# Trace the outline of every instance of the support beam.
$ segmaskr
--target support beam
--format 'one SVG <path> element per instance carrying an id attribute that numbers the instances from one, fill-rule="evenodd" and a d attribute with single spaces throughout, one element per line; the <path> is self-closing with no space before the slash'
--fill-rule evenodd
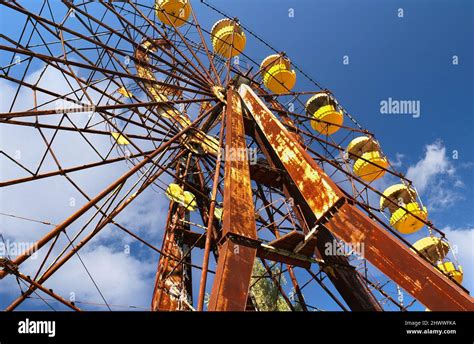
<path id="1" fill-rule="evenodd" d="M 326 255 L 326 245 L 333 245 L 336 239 L 325 227 L 319 227 L 316 234 L 307 240 L 303 239 L 312 233 L 317 219 L 310 207 L 292 179 L 300 180 L 305 178 L 305 171 L 300 169 L 304 166 L 303 159 L 297 163 L 289 163 L 288 159 L 281 159 L 275 151 L 274 147 L 290 148 L 293 142 L 304 142 L 297 132 L 291 120 L 286 117 L 282 117 L 282 121 L 286 126 L 294 127 L 295 131 L 289 131 L 285 142 L 280 142 L 271 139 L 277 135 L 267 135 L 269 130 L 274 129 L 279 132 L 278 127 L 271 123 L 264 134 L 256 125 L 254 129 L 254 137 L 271 166 L 281 171 L 285 171 L 285 175 L 281 175 L 282 190 L 286 197 L 293 200 L 293 210 L 299 223 L 305 234 L 298 232 L 286 234 L 286 238 L 281 238 L 275 245 L 282 244 L 296 253 L 301 251 L 304 255 L 312 256 L 315 252 L 317 258 L 325 262 L 319 265 L 324 271 L 351 310 L 356 311 L 382 311 L 382 308 L 365 282 L 350 264 L 347 257 L 340 255 Z M 323 203 L 325 198 L 315 196 L 310 199 Z M 291 243 L 296 237 L 292 239 L 290 235 L 297 235 L 301 238 L 299 242 Z M 307 261 L 303 261 L 307 265 L 293 264 L 301 267 L 309 268 L 311 263 Z M 318 187 L 308 192 L 318 195 Z M 290 243 L 279 243 L 280 240 L 290 240 Z M 326 207 L 335 205 L 332 201 Z M 336 199 L 340 199 L 341 195 L 337 194 Z M 297 244 L 304 244 L 299 249 Z M 281 106 L 275 102 L 273 106 Z M 286 153 L 279 154 L 284 157 Z M 315 187 L 316 183 L 310 186 Z M 281 162 L 286 160 L 286 164 Z"/>
<path id="2" fill-rule="evenodd" d="M 468 294 L 455 283 L 405 245 L 390 233 L 378 225 L 359 209 L 346 202 L 326 225 L 331 232 L 348 244 L 358 248 L 363 243 L 365 258 L 397 284 L 432 311 L 474 311 L 474 300 Z"/>
<path id="3" fill-rule="evenodd" d="M 256 253 L 256 249 L 233 241 L 228 234 L 234 234 L 251 239 L 257 239 L 256 230 L 255 213 L 251 187 L 251 183 L 244 130 L 244 125 L 240 98 L 231 86 L 228 91 L 227 98 L 226 133 L 226 154 L 225 158 L 223 232 L 222 244 L 219 249 L 219 257 L 208 309 L 212 311 L 244 311 L 246 307 L 253 265 Z"/>
<path id="4" fill-rule="evenodd" d="M 187 260 L 183 260 L 185 248 L 189 246 L 183 243 L 183 231 L 189 230 L 189 225 L 184 224 L 181 220 L 186 218 L 186 212 L 184 207 L 171 201 L 162 248 L 162 254 L 159 260 L 151 306 L 151 311 L 167 311 L 190 310 L 192 293 L 191 286 L 191 270 Z"/>
<path id="5" fill-rule="evenodd" d="M 296 187 L 315 216 L 317 221 L 327 218 L 325 225 L 335 236 L 347 243 L 354 246 L 364 244 L 365 250 L 365 258 L 397 284 L 430 309 L 434 311 L 459 311 L 474 310 L 474 304 L 472 298 L 454 282 L 437 270 L 408 247 L 373 221 L 365 214 L 348 201 L 337 186 L 304 150 L 301 145 L 291 139 L 291 135 L 265 105 L 248 86 L 242 85 L 239 92 L 260 129 L 268 140 L 274 143 L 273 148 L 280 161 L 286 168 Z M 326 212 L 337 203 L 339 205 L 330 216 Z"/>

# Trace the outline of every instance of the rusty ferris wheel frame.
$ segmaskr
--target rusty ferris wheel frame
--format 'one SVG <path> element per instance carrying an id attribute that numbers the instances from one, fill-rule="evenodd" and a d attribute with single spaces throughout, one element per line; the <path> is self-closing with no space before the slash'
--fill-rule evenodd
<path id="1" fill-rule="evenodd" d="M 12 275 L 26 287 L 6 308 L 13 311 L 26 300 L 40 293 L 76 311 L 81 310 L 78 305 L 55 293 L 47 281 L 107 226 L 124 233 L 157 254 L 158 265 L 151 310 L 204 310 L 209 276 L 214 276 L 207 310 L 259 310 L 252 291 L 261 279 L 267 279 L 274 285 L 287 309 L 318 310 L 318 305 L 310 304 L 308 295 L 326 294 L 343 310 L 408 310 L 418 301 L 432 310 L 473 310 L 472 299 L 464 288 L 446 276 L 389 225 L 382 211 L 370 202 L 370 196 L 385 197 L 374 186 L 355 175 L 349 165 L 343 149 L 356 134 L 374 137 L 338 104 L 349 124 L 340 125 L 342 135 L 336 139 L 310 130 L 303 99 L 326 90 L 296 66 L 299 76 L 308 78 L 317 91 L 270 93 L 264 88 L 259 64 L 245 51 L 240 52 L 239 62 L 215 54 L 208 42 L 211 32 L 200 25 L 193 10 L 184 26 L 164 25 L 157 19 L 153 1 L 90 2 L 64 1 L 53 4 L 45 0 L 35 5 L 18 1 L 1 2 L 0 9 L 23 17 L 25 23 L 18 38 L 0 34 L 0 50 L 4 56 L 11 56 L 11 63 L 1 67 L 0 77 L 17 86 L 8 112 L 0 113 L 0 125 L 6 130 L 15 126 L 28 127 L 44 141 L 46 152 L 36 167 L 30 169 L 2 149 L 2 158 L 22 169 L 22 176 L 0 181 L 2 189 L 21 184 L 29 185 L 40 179 L 65 178 L 84 198 L 83 205 L 36 242 L 30 249 L 13 259 L 2 257 L 0 279 Z M 115 219 L 147 189 L 165 190 L 165 176 L 195 196 L 196 214 L 191 217 L 189 209 L 178 202 L 170 201 L 161 249 Z M 64 167 L 54 153 L 55 138 L 63 132 L 72 132 L 83 137 L 83 144 L 97 152 L 97 162 Z M 90 195 L 74 181 L 74 172 L 89 171 L 93 174 L 100 166 L 127 163 L 130 169 L 96 195 Z M 71 88 L 59 93 L 40 84 L 40 76 L 35 84 L 28 82 L 26 77 L 36 63 L 41 63 L 43 72 L 54 68 Z M 365 244 L 365 256 L 325 254 L 325 244 Z M 22 264 L 40 249 L 43 253 L 33 277 L 22 272 Z M 95 149 L 90 137 L 110 137 L 114 135 L 106 155 Z M 18 111 L 19 92 L 26 90 L 34 97 L 34 107 Z M 248 154 L 237 154 L 238 159 L 225 158 L 229 151 L 246 152 L 253 148 L 260 159 L 250 164 Z M 74 117 L 81 113 L 92 113 L 100 119 L 80 124 Z M 42 172 L 42 166 L 47 155 L 53 157 L 57 170 Z M 401 287 L 413 297 L 405 304 L 394 294 Z M 381 271 L 386 281 L 377 280 L 369 273 L 368 263 Z M 445 235 L 429 221 L 420 218 L 431 233 Z M 252 274 L 255 259 L 261 262 L 264 273 L 258 276 Z M 403 175 L 390 166 L 385 171 L 411 185 Z M 249 36 L 273 50 L 266 42 L 242 25 Z M 197 3 L 206 10 L 221 12 L 206 2 Z M 57 253 L 60 236 L 67 239 L 65 247 Z M 50 97 L 43 103 L 37 103 L 38 94 Z M 291 152 L 293 160 L 282 156 L 284 149 Z M 174 116 L 167 116 L 162 109 L 173 109 Z M 281 277 L 286 275 L 291 285 L 285 286 Z M 218 208 L 224 212 L 221 219 L 215 214 Z M 49 123 L 45 118 L 56 118 L 57 123 Z M 220 149 L 208 148 L 216 141 Z M 199 283 L 191 281 L 193 275 L 199 277 Z M 214 135 L 214 141 L 207 141 L 208 135 Z"/>

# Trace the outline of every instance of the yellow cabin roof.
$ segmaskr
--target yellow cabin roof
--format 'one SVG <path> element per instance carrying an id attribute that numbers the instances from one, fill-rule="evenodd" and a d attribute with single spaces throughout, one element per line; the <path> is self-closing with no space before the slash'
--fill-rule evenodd
<path id="1" fill-rule="evenodd" d="M 218 31 L 224 27 L 229 26 L 233 27 L 236 31 L 237 33 L 245 36 L 245 34 L 242 28 L 239 23 L 233 20 L 226 18 L 218 20 L 211 29 L 211 35 L 214 36 L 217 32 Z"/>
<path id="2" fill-rule="evenodd" d="M 327 105 L 335 105 L 335 103 L 328 94 L 324 92 L 322 92 L 315 94 L 309 98 L 305 104 L 305 108 L 309 115 L 313 115 L 320 107 Z"/>
<path id="3" fill-rule="evenodd" d="M 119 93 L 125 97 L 130 98 L 134 97 L 133 96 L 133 93 L 129 91 L 124 87 L 120 87 L 118 90 Z"/>
<path id="4" fill-rule="evenodd" d="M 394 206 L 387 198 L 391 199 L 395 202 L 399 197 L 403 198 L 406 204 L 410 200 L 415 202 L 417 194 L 416 191 L 403 184 L 396 184 L 387 188 L 383 193 L 384 197 L 380 197 L 380 209 L 384 209 L 388 207 Z"/>
<path id="5" fill-rule="evenodd" d="M 422 254 L 429 260 L 434 263 L 445 258 L 445 257 L 449 251 L 449 244 L 439 238 L 430 236 L 421 239 L 414 243 L 412 246 Z"/>
<path id="6" fill-rule="evenodd" d="M 373 151 L 379 151 L 380 147 L 378 143 L 373 139 L 367 136 L 361 136 L 352 140 L 347 147 L 346 151 L 349 153 L 349 158 L 351 154 L 353 154 L 357 156 L 361 156 L 363 153 Z"/>
<path id="7" fill-rule="evenodd" d="M 126 137 L 126 136 L 123 135 L 117 132 L 111 132 L 111 134 L 115 140 L 116 140 L 117 144 L 122 145 L 126 145 L 130 144 L 130 143 Z"/>
<path id="8" fill-rule="evenodd" d="M 277 64 L 282 64 L 289 70 L 291 67 L 291 62 L 289 58 L 281 55 L 282 54 L 274 54 L 266 57 L 261 63 L 260 68 L 262 71 L 266 69 L 270 66 Z"/>

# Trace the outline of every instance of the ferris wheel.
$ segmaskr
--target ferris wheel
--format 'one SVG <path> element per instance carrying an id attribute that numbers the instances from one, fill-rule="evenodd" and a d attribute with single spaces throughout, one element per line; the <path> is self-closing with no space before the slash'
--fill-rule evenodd
<path id="1" fill-rule="evenodd" d="M 155 284 L 150 298 L 149 310 L 276 310 L 309 311 L 325 309 L 318 301 L 327 297 L 339 310 L 411 310 L 418 302 L 429 310 L 473 310 L 473 300 L 462 286 L 463 270 L 447 237 L 433 223 L 413 183 L 391 165 L 379 140 L 347 111 L 332 91 L 322 86 L 298 66 L 294 58 L 275 49 L 245 25 L 245 18 L 233 18 L 206 1 L 171 0 L 107 2 L 2 1 L 0 10 L 21 20 L 21 25 L 0 36 L 1 70 L 5 96 L 0 112 L 2 217 L 15 229 L 0 231 L 3 242 L 15 239 L 18 233 L 32 241 L 30 246 L 16 255 L 6 254 L 0 258 L 0 283 L 9 286 L 7 310 L 36 308 L 85 310 L 115 308 L 106 301 L 109 291 L 98 284 L 80 254 L 99 240 L 111 245 L 118 236 L 124 237 L 140 251 L 152 256 L 156 266 Z M 96 305 L 55 292 L 62 271 L 68 270 L 72 259 L 78 259 L 102 302 Z M 160 213 L 163 225 L 149 236 L 137 222 L 125 219 L 134 210 L 144 217 L 143 208 L 135 209 L 143 194 L 147 194 L 146 212 Z M 199 25 L 198 13 L 210 12 L 221 18 L 211 26 Z M 255 59 L 248 47 L 250 40 L 269 52 L 265 59 Z M 57 214 L 50 208 L 55 199 L 69 205 Z M 422 233 L 422 240 L 408 242 L 407 234 Z M 379 191 L 378 180 L 395 181 Z M 303 79 L 313 87 L 302 91 L 298 85 Z M 16 202 L 8 202 L 14 193 Z"/>

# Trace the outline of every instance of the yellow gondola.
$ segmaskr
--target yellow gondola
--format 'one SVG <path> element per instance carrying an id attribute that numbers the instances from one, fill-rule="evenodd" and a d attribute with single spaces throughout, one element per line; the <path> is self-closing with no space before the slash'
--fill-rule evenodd
<path id="1" fill-rule="evenodd" d="M 403 210 L 405 209 L 400 208 L 394 213 L 392 215 L 390 222 L 391 226 L 392 226 L 403 234 L 411 234 L 417 231 L 425 224 L 412 215 L 414 215 L 426 221 L 427 217 L 427 211 L 424 206 L 422 210 L 417 202 L 412 202 L 414 203 L 409 203 L 404 206 L 408 211 Z"/>
<path id="2" fill-rule="evenodd" d="M 314 130 L 326 135 L 330 135 L 338 131 L 343 122 L 343 114 L 337 110 L 337 104 L 328 93 L 318 93 L 313 96 L 306 102 L 305 106 L 307 114 L 315 120 L 311 120 L 311 125 Z"/>
<path id="3" fill-rule="evenodd" d="M 137 63 L 137 74 L 142 78 L 150 80 L 152 82 L 145 82 L 147 90 L 155 102 L 168 102 L 167 91 L 163 89 L 160 85 L 155 84 L 154 81 L 158 81 L 152 71 L 142 63 L 148 63 L 151 61 L 148 55 L 148 51 L 157 52 L 157 45 L 152 41 L 146 40 L 141 44 L 141 48 L 137 50 L 135 56 L 141 63 Z M 217 156 L 218 146 L 212 138 L 198 130 L 194 130 L 193 132 L 182 136 L 180 140 L 185 147 L 196 154 L 211 154 Z M 191 121 L 187 115 L 183 114 L 170 104 L 163 104 L 155 109 L 161 119 L 161 117 L 175 121 L 181 128 L 184 128 L 191 125 Z"/>
<path id="4" fill-rule="evenodd" d="M 381 177 L 385 174 L 388 163 L 387 159 L 383 156 L 382 156 L 379 144 L 372 138 L 366 136 L 362 136 L 356 138 L 350 142 L 346 150 L 348 154 L 348 158 L 354 161 L 353 170 L 356 175 L 367 182 L 371 182 Z"/>
<path id="5" fill-rule="evenodd" d="M 294 86 L 296 82 L 296 74 L 294 70 L 291 70 L 291 61 L 286 57 L 282 55 L 278 54 L 274 54 L 269 56 L 263 60 L 260 66 L 260 69 L 262 73 L 265 87 L 269 89 L 272 93 L 279 94 L 289 92 Z"/>
<path id="6" fill-rule="evenodd" d="M 218 141 L 215 137 L 208 135 L 206 135 L 202 141 L 201 146 L 203 150 L 206 154 L 210 154 L 214 156 L 217 156 L 219 148 L 219 139 Z"/>
<path id="7" fill-rule="evenodd" d="M 246 37 L 244 32 L 239 23 L 233 20 L 229 19 L 222 19 L 215 23 L 211 30 L 211 41 L 215 52 L 223 57 L 228 58 L 236 56 L 240 54 L 244 50 L 246 43 Z"/>
<path id="8" fill-rule="evenodd" d="M 403 184 L 395 184 L 385 190 L 380 200 L 380 210 L 388 209 L 391 213 L 390 224 L 392 226 L 403 234 L 410 234 L 415 232 L 422 228 L 425 224 L 420 219 L 425 220 L 427 219 L 428 213 L 426 207 L 421 207 L 417 201 L 417 194 L 415 190 Z"/>
<path id="9" fill-rule="evenodd" d="M 124 87 L 123 86 L 118 89 L 118 93 L 119 93 L 125 97 L 127 98 L 131 98 L 133 97 L 133 93 L 129 91 Z"/>
<path id="10" fill-rule="evenodd" d="M 156 0 L 156 14 L 160 21 L 166 25 L 170 26 L 174 26 L 178 27 L 184 25 L 189 18 L 191 12 L 191 8 L 190 4 L 188 0 Z"/>
<path id="11" fill-rule="evenodd" d="M 439 264 L 438 267 L 443 273 L 451 277 L 457 282 L 461 284 L 463 280 L 463 271 L 461 266 L 459 264 L 457 268 L 453 265 L 455 264 L 449 261 Z"/>
<path id="12" fill-rule="evenodd" d="M 200 155 L 209 154 L 217 157 L 219 148 L 219 141 L 212 136 L 204 134 L 200 132 L 197 132 L 190 135 L 183 135 L 180 141 L 186 148 L 195 154 Z"/>
<path id="13" fill-rule="evenodd" d="M 195 211 L 197 207 L 197 205 L 196 198 L 194 194 L 188 191 L 184 191 L 183 196 L 183 205 L 186 209 L 187 210 L 191 211 Z"/>
<path id="14" fill-rule="evenodd" d="M 423 238 L 414 243 L 413 246 L 417 251 L 434 264 L 439 261 L 444 259 L 449 251 L 449 244 L 439 238 L 430 236 L 430 237 Z"/>
<path id="15" fill-rule="evenodd" d="M 184 192 L 182 188 L 178 184 L 172 183 L 170 183 L 165 193 L 168 198 L 173 201 L 179 203 L 183 202 L 184 196 Z"/>
<path id="16" fill-rule="evenodd" d="M 197 207 L 196 197 L 193 193 L 188 191 L 184 191 L 180 185 L 174 183 L 170 183 L 165 193 L 168 198 L 173 201 L 185 207 L 189 211 L 195 211 Z"/>
<path id="17" fill-rule="evenodd" d="M 214 215 L 216 219 L 218 219 L 220 222 L 222 219 L 223 213 L 223 209 L 218 207 L 216 207 L 214 211 Z"/>

